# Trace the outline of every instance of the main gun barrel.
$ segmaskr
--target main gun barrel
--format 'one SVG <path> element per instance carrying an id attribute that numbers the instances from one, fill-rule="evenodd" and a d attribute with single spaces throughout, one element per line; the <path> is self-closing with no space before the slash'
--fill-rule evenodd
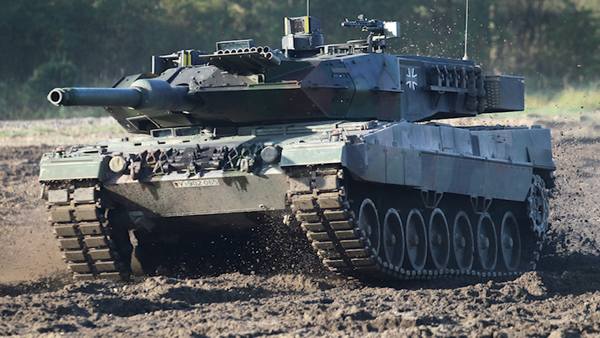
<path id="1" fill-rule="evenodd" d="M 142 93 L 138 90 L 130 88 L 54 88 L 48 95 L 48 100 L 53 104 L 57 106 L 100 106 L 105 107 L 110 106 L 131 107 L 133 108 L 138 107 L 142 99 Z"/>
<path id="2" fill-rule="evenodd" d="M 53 104 L 57 106 L 89 106 L 112 107 L 128 107 L 138 110 L 158 110 L 181 111 L 193 111 L 202 107 L 203 103 L 198 97 L 187 95 L 189 88 L 185 86 L 173 87 L 167 82 L 163 80 L 153 79 L 142 79 L 134 82 L 130 88 L 55 88 L 48 94 L 47 99 Z"/>

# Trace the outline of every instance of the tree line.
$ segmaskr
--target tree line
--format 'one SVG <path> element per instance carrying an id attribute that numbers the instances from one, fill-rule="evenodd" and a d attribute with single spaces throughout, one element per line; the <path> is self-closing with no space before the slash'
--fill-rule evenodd
<path id="1" fill-rule="evenodd" d="M 39 118 L 46 109 L 45 94 L 55 86 L 108 86 L 124 75 L 150 71 L 150 55 L 165 55 L 181 49 L 198 49 L 213 53 L 216 41 L 249 38 L 254 38 L 256 45 L 280 46 L 283 29 L 283 16 L 306 16 L 306 0 L 74 0 L 0 0 L 0 47 L 0 118 Z M 600 74 L 600 5 L 594 0 L 482 0 L 470 2 L 468 55 L 481 65 L 487 74 L 497 73 L 526 76 L 528 89 L 544 90 L 586 85 L 598 81 Z M 465 0 L 418 0 L 390 1 L 340 0 L 313 0 L 310 5 L 311 15 L 320 19 L 327 44 L 365 37 L 360 30 L 342 28 L 339 23 L 347 18 L 351 20 L 361 13 L 368 18 L 401 22 L 402 38 L 388 42 L 390 51 L 399 54 L 412 54 L 459 58 L 464 54 Z"/>

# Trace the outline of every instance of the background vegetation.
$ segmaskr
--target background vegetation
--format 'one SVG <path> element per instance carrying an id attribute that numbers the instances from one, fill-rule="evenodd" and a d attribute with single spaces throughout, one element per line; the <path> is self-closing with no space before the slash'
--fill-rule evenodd
<path id="1" fill-rule="evenodd" d="M 213 52 L 215 41 L 253 37 L 257 45 L 280 46 L 283 17 L 306 15 L 305 0 L 13 0 L 0 0 L 0 75 L 0 119 L 24 119 L 102 114 L 101 110 L 78 110 L 53 108 L 45 100 L 46 92 L 57 86 L 109 86 L 123 75 L 150 71 L 150 56 L 191 48 Z M 593 95 L 600 80 L 600 3 L 596 0 L 480 0 L 470 2 L 469 33 L 469 56 L 484 67 L 484 72 L 520 75 L 527 77 L 528 92 L 534 94 L 537 101 L 556 96 L 558 91 L 583 89 Z M 363 12 L 368 18 L 401 21 L 403 38 L 390 42 L 391 52 L 460 58 L 463 54 L 464 12 L 465 0 L 414 0 L 392 1 L 340 0 L 312 0 L 310 14 L 320 19 L 327 44 L 362 37 L 361 31 L 341 28 L 339 23 L 346 18 L 352 19 Z"/>

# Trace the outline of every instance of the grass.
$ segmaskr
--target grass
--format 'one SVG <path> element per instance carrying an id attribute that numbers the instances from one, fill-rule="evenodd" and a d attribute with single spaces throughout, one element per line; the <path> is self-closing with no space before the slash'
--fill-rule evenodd
<path id="1" fill-rule="evenodd" d="M 483 114 L 473 118 L 464 118 L 442 122 L 457 125 L 493 125 L 497 124 L 504 125 L 539 125 L 552 130 L 553 134 L 558 134 L 562 136 L 589 137 L 597 137 L 600 133 L 600 125 L 596 125 L 600 117 L 600 82 L 584 88 L 573 88 L 555 92 L 538 92 L 526 93 L 525 102 L 525 111 L 488 114 Z"/>
<path id="2" fill-rule="evenodd" d="M 580 89 L 571 88 L 561 91 L 550 96 L 546 93 L 536 93 L 526 96 L 526 113 L 536 113 L 541 115 L 545 114 L 574 116 L 583 114 L 596 113 L 600 112 L 600 84 L 594 84 L 586 88 Z"/>
<path id="3" fill-rule="evenodd" d="M 88 144 L 107 140 L 111 138 L 121 138 L 129 135 L 117 122 L 110 117 L 97 118 L 58 120 L 9 121 L 5 122 L 0 121 L 0 144 L 7 146 L 41 145 L 41 144 L 66 146 L 76 144 Z"/>
<path id="4" fill-rule="evenodd" d="M 1 131 L 0 129 L 0 139 L 3 138 L 10 138 L 23 137 L 27 136 L 27 132 L 20 130 L 6 130 L 2 129 Z"/>

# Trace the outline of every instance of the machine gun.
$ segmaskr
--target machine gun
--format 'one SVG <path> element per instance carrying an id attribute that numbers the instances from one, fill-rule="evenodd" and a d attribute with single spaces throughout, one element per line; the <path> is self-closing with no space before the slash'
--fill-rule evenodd
<path id="1" fill-rule="evenodd" d="M 360 14 L 357 21 L 350 21 L 347 19 L 341 23 L 342 27 L 350 27 L 361 28 L 362 31 L 369 32 L 367 39 L 367 52 L 370 53 L 374 51 L 377 52 L 382 52 L 385 47 L 385 40 L 388 39 L 400 37 L 400 24 L 397 22 L 389 22 L 372 19 L 370 20 L 366 19 L 363 14 Z"/>

